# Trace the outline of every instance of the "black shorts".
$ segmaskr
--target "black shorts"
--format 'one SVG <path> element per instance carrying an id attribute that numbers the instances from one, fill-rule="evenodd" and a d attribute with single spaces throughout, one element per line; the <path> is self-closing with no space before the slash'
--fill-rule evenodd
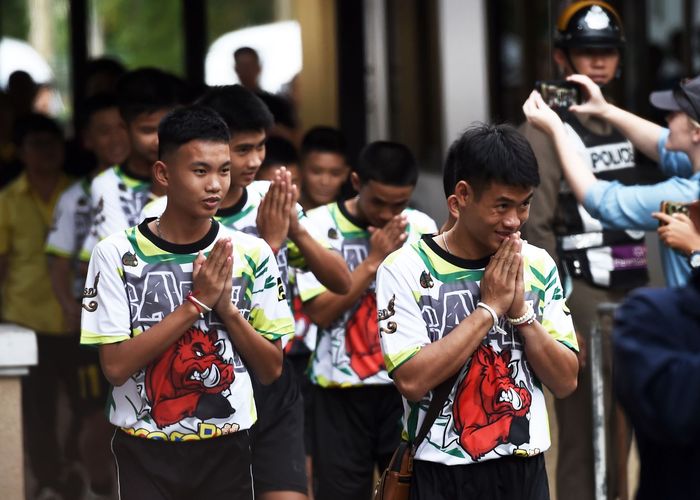
<path id="1" fill-rule="evenodd" d="M 313 386 L 307 374 L 311 353 L 303 353 L 301 354 L 289 354 L 288 358 L 293 367 L 304 402 L 304 443 L 306 455 L 310 455 L 312 448 L 313 412 Z"/>
<path id="2" fill-rule="evenodd" d="M 196 441 L 172 442 L 133 437 L 120 430 L 116 430 L 112 443 L 112 450 L 116 461 L 119 498 L 125 500 L 205 500 L 220 498 L 253 499 L 250 445 L 250 436 L 247 430 L 220 437 Z"/>
<path id="3" fill-rule="evenodd" d="M 370 498 L 373 482 L 373 474 L 375 466 L 382 470 L 386 467 L 400 440 L 403 407 L 400 395 L 393 384 L 343 388 L 322 388 L 314 385 L 314 444 L 313 451 L 315 500 L 353 500 Z"/>
<path id="4" fill-rule="evenodd" d="M 417 460 L 413 461 L 413 476 L 410 492 L 410 500 L 468 500 L 477 499 L 500 500 L 549 500 L 548 480 L 546 475 L 544 456 L 541 454 L 530 458 L 507 457 L 491 460 L 476 464 L 450 466 L 432 462 Z"/>
<path id="5" fill-rule="evenodd" d="M 285 356 L 281 376 L 272 384 L 265 386 L 253 379 L 253 386 L 258 416 L 258 420 L 251 430 L 253 474 L 255 491 L 259 493 L 274 491 L 293 491 L 307 494 L 307 482 L 303 433 L 304 425 L 304 402 L 292 367 Z"/>

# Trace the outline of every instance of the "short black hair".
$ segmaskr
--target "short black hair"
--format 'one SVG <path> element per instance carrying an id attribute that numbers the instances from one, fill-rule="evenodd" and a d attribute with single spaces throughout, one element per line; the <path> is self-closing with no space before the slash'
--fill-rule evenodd
<path id="1" fill-rule="evenodd" d="M 115 94 L 107 93 L 99 93 L 85 99 L 81 107 L 81 114 L 79 124 L 80 129 L 85 129 L 88 125 L 93 115 L 104 110 L 119 107 L 119 102 L 117 97 Z"/>
<path id="2" fill-rule="evenodd" d="M 322 126 L 318 126 L 311 129 L 304 135 L 301 146 L 301 157 L 303 158 L 310 153 L 315 152 L 334 153 L 346 158 L 346 140 L 341 131 L 332 127 Z"/>
<path id="3" fill-rule="evenodd" d="M 293 164 L 298 164 L 299 158 L 295 147 L 289 140 L 276 136 L 271 136 L 266 141 L 265 146 L 265 158 L 260 168 L 265 168 L 270 166 L 281 165 L 287 166 Z"/>
<path id="4" fill-rule="evenodd" d="M 84 71 L 84 77 L 86 81 L 98 74 L 106 74 L 118 77 L 126 73 L 126 69 L 123 64 L 116 59 L 104 56 L 86 61 Z"/>
<path id="5" fill-rule="evenodd" d="M 59 124 L 53 119 L 43 114 L 35 113 L 29 113 L 16 119 L 13 130 L 13 140 L 16 147 L 21 147 L 23 142 L 28 135 L 34 133 L 48 133 L 54 135 L 57 139 L 64 140 L 63 132 Z"/>
<path id="6" fill-rule="evenodd" d="M 418 166 L 415 158 L 407 146 L 399 143 L 387 141 L 376 141 L 364 147 L 360 153 L 355 171 L 359 177 L 362 184 L 372 181 L 393 186 L 415 186 L 418 178 Z"/>
<path id="7" fill-rule="evenodd" d="M 239 48 L 235 50 L 233 54 L 234 60 L 238 60 L 236 59 L 241 55 L 247 54 L 250 55 L 254 56 L 257 61 L 259 62 L 259 56 L 258 52 L 254 49 L 250 47 L 246 46 Z"/>
<path id="8" fill-rule="evenodd" d="M 252 92 L 240 85 L 231 85 L 214 87 L 207 91 L 196 103 L 210 107 L 220 114 L 227 125 L 231 134 L 246 132 L 267 130 L 273 126 L 274 119 L 270 111 L 261 99 Z"/>
<path id="9" fill-rule="evenodd" d="M 527 139 L 513 127 L 507 124 L 491 125 L 479 123 L 467 129 L 449 148 L 444 169 L 444 183 L 446 194 L 452 194 L 458 182 L 464 180 L 471 185 L 478 197 L 493 181 L 510 186 L 528 187 L 537 187 L 540 181 L 536 157 Z"/>
<path id="10" fill-rule="evenodd" d="M 161 159 L 181 146 L 193 140 L 197 140 L 229 144 L 230 135 L 227 126 L 220 116 L 212 109 L 204 106 L 192 105 L 175 109 L 167 114 L 161 121 L 158 128 L 158 139 L 159 143 L 158 158 Z"/>
<path id="11" fill-rule="evenodd" d="M 144 113 L 149 114 L 165 109 L 171 109 L 186 102 L 188 93 L 187 85 L 178 77 L 155 68 L 142 68 L 124 74 L 117 83 L 117 94 L 119 98 L 119 106 L 122 117 L 127 124 L 132 122 L 135 118 Z"/>

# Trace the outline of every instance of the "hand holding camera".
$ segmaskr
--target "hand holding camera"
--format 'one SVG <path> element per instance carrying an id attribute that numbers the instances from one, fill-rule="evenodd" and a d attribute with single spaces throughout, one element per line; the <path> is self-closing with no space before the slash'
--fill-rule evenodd
<path id="1" fill-rule="evenodd" d="M 585 100 L 574 105 L 569 108 L 570 111 L 577 114 L 582 114 L 603 117 L 608 109 L 610 105 L 605 99 L 599 86 L 587 76 L 578 74 L 574 74 L 567 77 L 567 82 L 578 86 Z"/>

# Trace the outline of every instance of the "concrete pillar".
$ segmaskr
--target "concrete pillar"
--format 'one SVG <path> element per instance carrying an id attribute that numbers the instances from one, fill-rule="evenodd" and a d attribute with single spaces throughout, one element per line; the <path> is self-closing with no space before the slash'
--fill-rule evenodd
<path id="1" fill-rule="evenodd" d="M 21 405 L 21 377 L 28 374 L 29 366 L 37 365 L 37 346 L 34 332 L 25 328 L 10 324 L 0 324 L 0 490 L 3 500 L 24 500 L 25 498 L 22 416 Z"/>

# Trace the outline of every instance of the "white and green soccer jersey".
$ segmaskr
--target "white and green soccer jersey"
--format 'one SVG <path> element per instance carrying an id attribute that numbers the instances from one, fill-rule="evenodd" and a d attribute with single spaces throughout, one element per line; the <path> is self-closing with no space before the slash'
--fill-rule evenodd
<path id="1" fill-rule="evenodd" d="M 211 229 L 201 241 L 190 245 L 175 245 L 161 240 L 150 231 L 146 220 L 138 226 L 108 237 L 96 246 L 91 259 L 83 299 L 81 344 L 100 345 L 122 342 L 139 335 L 149 335 L 149 329 L 182 304 L 192 286 L 192 263 L 200 250 L 207 256 L 216 241 L 223 237 L 231 237 L 233 244 L 232 300 L 250 324 L 261 335 L 272 342 L 293 334 L 293 322 L 272 252 L 264 241 L 249 235 L 231 231 L 214 221 Z M 133 375 L 121 386 L 113 387 L 108 403 L 109 421 L 131 434 L 146 438 L 175 441 L 211 438 L 251 427 L 257 419 L 249 371 L 217 314 L 212 311 L 196 321 L 160 356 Z"/>
<path id="2" fill-rule="evenodd" d="M 237 203 L 230 207 L 220 209 L 215 217 L 222 225 L 255 236 L 259 236 L 257 221 L 258 210 L 261 203 L 270 186 L 270 181 L 254 181 L 244 189 L 241 198 Z M 279 270 L 286 288 L 289 280 L 288 271 L 289 264 L 298 267 L 304 267 L 305 263 L 298 249 L 289 239 L 287 245 L 282 247 L 276 254 Z M 164 212 L 167 205 L 167 197 L 163 196 L 150 202 L 142 209 L 142 219 L 150 217 L 158 217 Z M 312 236 L 328 248 L 329 247 L 323 238 L 317 237 L 312 228 L 307 228 Z M 297 203 L 297 211 L 301 222 L 306 216 L 301 206 Z"/>
<path id="3" fill-rule="evenodd" d="M 324 387 L 344 387 L 392 383 L 387 373 L 380 348 L 376 317 L 377 309 L 374 282 L 359 300 L 328 327 L 318 329 L 316 344 L 310 367 L 310 378 L 314 384 Z M 347 211 L 344 204 L 335 202 L 309 211 L 303 224 L 314 227 L 316 231 L 326 236 L 331 246 L 342 254 L 351 272 L 368 256 L 370 232 Z M 423 235 L 435 233 L 437 229 L 434 221 L 424 213 L 407 208 L 404 212 L 408 220 L 406 245 L 415 242 Z M 302 302 L 308 302 L 327 290 L 310 272 L 297 274 L 298 291 Z"/>
<path id="4" fill-rule="evenodd" d="M 55 208 L 53 222 L 48 234 L 45 250 L 47 254 L 74 260 L 76 263 L 84 241 L 90 229 L 92 220 L 89 188 L 90 184 L 89 179 L 82 179 L 69 187 L 60 197 Z M 84 282 L 82 277 L 80 277 L 76 267 L 76 281 L 74 289 L 76 298 L 80 296 Z"/>
<path id="5" fill-rule="evenodd" d="M 85 261 L 89 260 L 91 252 L 97 243 L 108 236 L 134 226 L 141 221 L 140 215 L 143 208 L 152 196 L 150 190 L 151 184 L 150 180 L 137 178 L 127 173 L 122 166 L 115 166 L 106 170 L 94 178 L 90 188 L 93 213 L 92 227 L 84 242 L 80 257 Z"/>
<path id="6" fill-rule="evenodd" d="M 441 412 L 417 450 L 416 459 L 451 465 L 470 464 L 506 456 L 532 456 L 543 452 L 550 447 L 548 420 L 542 387 L 526 358 L 522 336 L 501 316 L 498 329 L 492 327 L 482 343 L 462 369 Z M 480 299 L 480 283 L 488 258 L 480 261 L 468 261 L 449 254 L 436 244 L 431 237 L 424 237 L 421 241 L 394 252 L 384 262 L 377 273 L 377 295 L 380 338 L 385 361 L 390 374 L 420 351 L 422 347 L 444 337 L 474 310 Z M 533 306 L 539 322 L 552 337 L 574 351 L 578 349 L 572 321 L 565 302 L 555 263 L 546 251 L 525 243 L 522 252 L 524 264 L 525 299 Z M 417 403 L 410 403 L 404 397 L 404 439 L 413 441 L 425 417 L 431 398 L 430 393 Z"/>

